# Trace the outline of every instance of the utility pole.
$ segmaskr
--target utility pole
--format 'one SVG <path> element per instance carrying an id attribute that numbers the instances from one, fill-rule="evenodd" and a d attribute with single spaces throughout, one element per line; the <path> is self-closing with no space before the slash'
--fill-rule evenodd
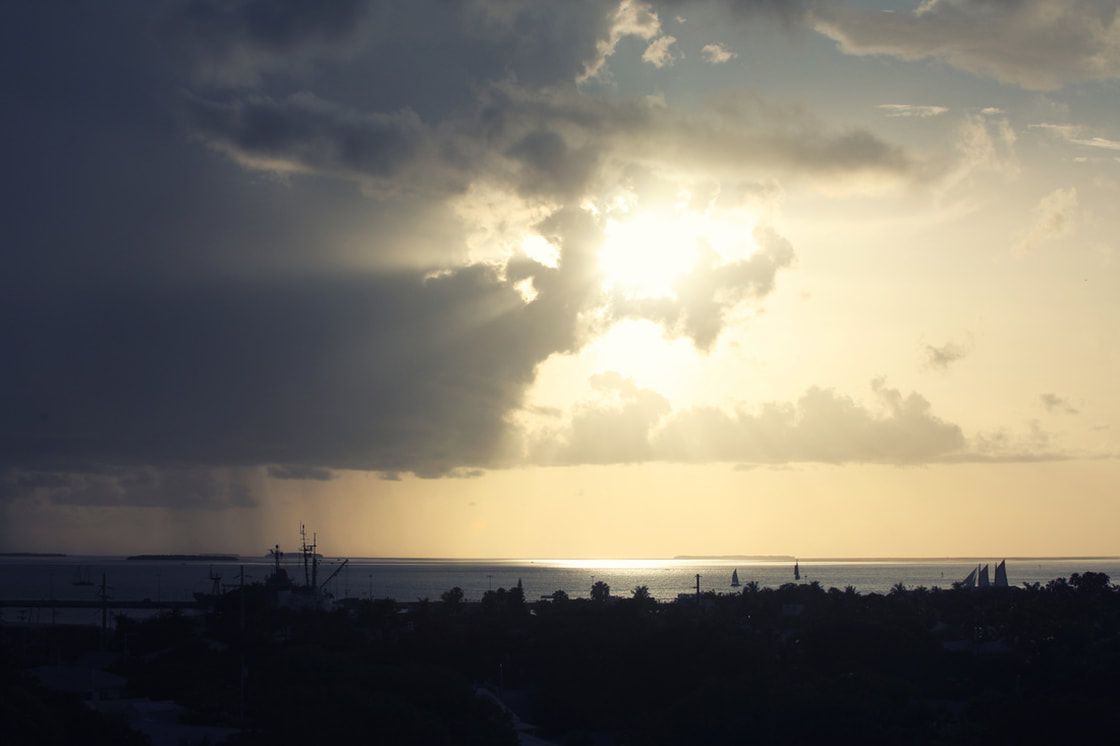
<path id="1" fill-rule="evenodd" d="M 102 632 L 105 633 L 107 629 L 108 607 L 108 599 L 106 581 L 106 575 L 102 572 L 102 580 L 99 595 L 102 602 Z"/>
<path id="2" fill-rule="evenodd" d="M 245 599 L 244 576 L 244 566 L 240 565 L 240 572 L 239 590 L 240 600 L 240 643 L 241 650 L 239 664 L 239 713 L 241 721 L 244 722 L 245 677 Z"/>

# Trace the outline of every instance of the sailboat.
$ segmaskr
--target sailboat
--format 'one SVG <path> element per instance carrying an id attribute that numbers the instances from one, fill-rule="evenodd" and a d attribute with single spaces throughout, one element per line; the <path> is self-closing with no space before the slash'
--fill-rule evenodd
<path id="1" fill-rule="evenodd" d="M 968 575 L 960 584 L 961 587 L 967 589 L 972 589 L 976 587 L 976 577 L 978 572 L 979 566 L 977 568 L 973 568 Z"/>
<path id="2" fill-rule="evenodd" d="M 1003 560 L 995 567 L 995 574 L 994 587 L 1008 587 L 1008 582 L 1005 564 L 1007 560 Z"/>
<path id="3" fill-rule="evenodd" d="M 91 575 L 89 567 L 83 566 L 77 569 L 72 585 L 77 586 L 90 586 L 94 585 Z"/>
<path id="4" fill-rule="evenodd" d="M 741 585 L 737 573 L 737 568 L 733 572 L 730 585 L 733 587 L 740 587 Z"/>
<path id="5" fill-rule="evenodd" d="M 795 560 L 794 574 L 795 580 L 800 580 L 801 577 L 799 569 L 799 563 Z"/>

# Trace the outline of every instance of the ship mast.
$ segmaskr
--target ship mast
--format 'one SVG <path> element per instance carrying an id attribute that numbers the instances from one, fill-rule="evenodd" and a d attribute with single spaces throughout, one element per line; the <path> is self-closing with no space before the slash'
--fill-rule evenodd
<path id="1" fill-rule="evenodd" d="M 301 543 L 301 550 L 303 558 L 305 573 L 305 583 L 308 588 L 314 591 L 317 586 L 318 557 L 316 553 L 316 534 L 313 533 L 312 543 L 309 546 L 306 541 L 306 530 L 304 524 L 301 523 L 300 527 Z"/>

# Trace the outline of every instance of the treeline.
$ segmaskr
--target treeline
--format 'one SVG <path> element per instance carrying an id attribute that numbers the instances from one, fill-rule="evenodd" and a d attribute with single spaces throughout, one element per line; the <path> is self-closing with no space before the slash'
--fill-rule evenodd
<path id="1" fill-rule="evenodd" d="M 537 736 L 559 744 L 1006 744 L 1112 742 L 1114 704 L 1120 694 L 1120 593 L 1105 574 L 1084 573 L 1027 588 L 971 590 L 896 587 L 888 594 L 864 594 L 806 583 L 767 589 L 749 583 L 741 593 L 704 595 L 673 603 L 656 603 L 641 586 L 620 597 L 598 583 L 590 599 L 571 599 L 559 591 L 549 601 L 527 602 L 519 587 L 487 592 L 479 602 L 467 602 L 460 589 L 449 589 L 440 599 L 402 605 L 390 600 L 353 601 L 331 612 L 277 608 L 267 588 L 255 585 L 223 596 L 202 623 L 175 614 L 140 624 L 120 620 L 115 644 L 129 652 L 119 670 L 136 694 L 186 704 L 193 722 L 245 726 L 240 744 L 516 744 L 511 718 L 492 699 L 476 693 L 486 687 L 537 728 Z"/>

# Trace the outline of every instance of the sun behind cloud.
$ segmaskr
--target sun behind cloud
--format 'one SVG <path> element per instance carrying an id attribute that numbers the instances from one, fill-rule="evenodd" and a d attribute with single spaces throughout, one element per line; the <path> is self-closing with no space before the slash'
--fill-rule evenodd
<path id="1" fill-rule="evenodd" d="M 751 233 L 756 221 L 753 216 L 743 213 L 721 214 L 680 209 L 625 211 L 620 209 L 608 215 L 605 224 L 606 239 L 599 253 L 599 265 L 604 277 L 604 289 L 621 291 L 629 298 L 677 297 L 676 283 L 693 270 L 704 246 L 709 247 L 718 253 L 722 261 L 727 262 L 749 257 L 757 248 Z"/>

